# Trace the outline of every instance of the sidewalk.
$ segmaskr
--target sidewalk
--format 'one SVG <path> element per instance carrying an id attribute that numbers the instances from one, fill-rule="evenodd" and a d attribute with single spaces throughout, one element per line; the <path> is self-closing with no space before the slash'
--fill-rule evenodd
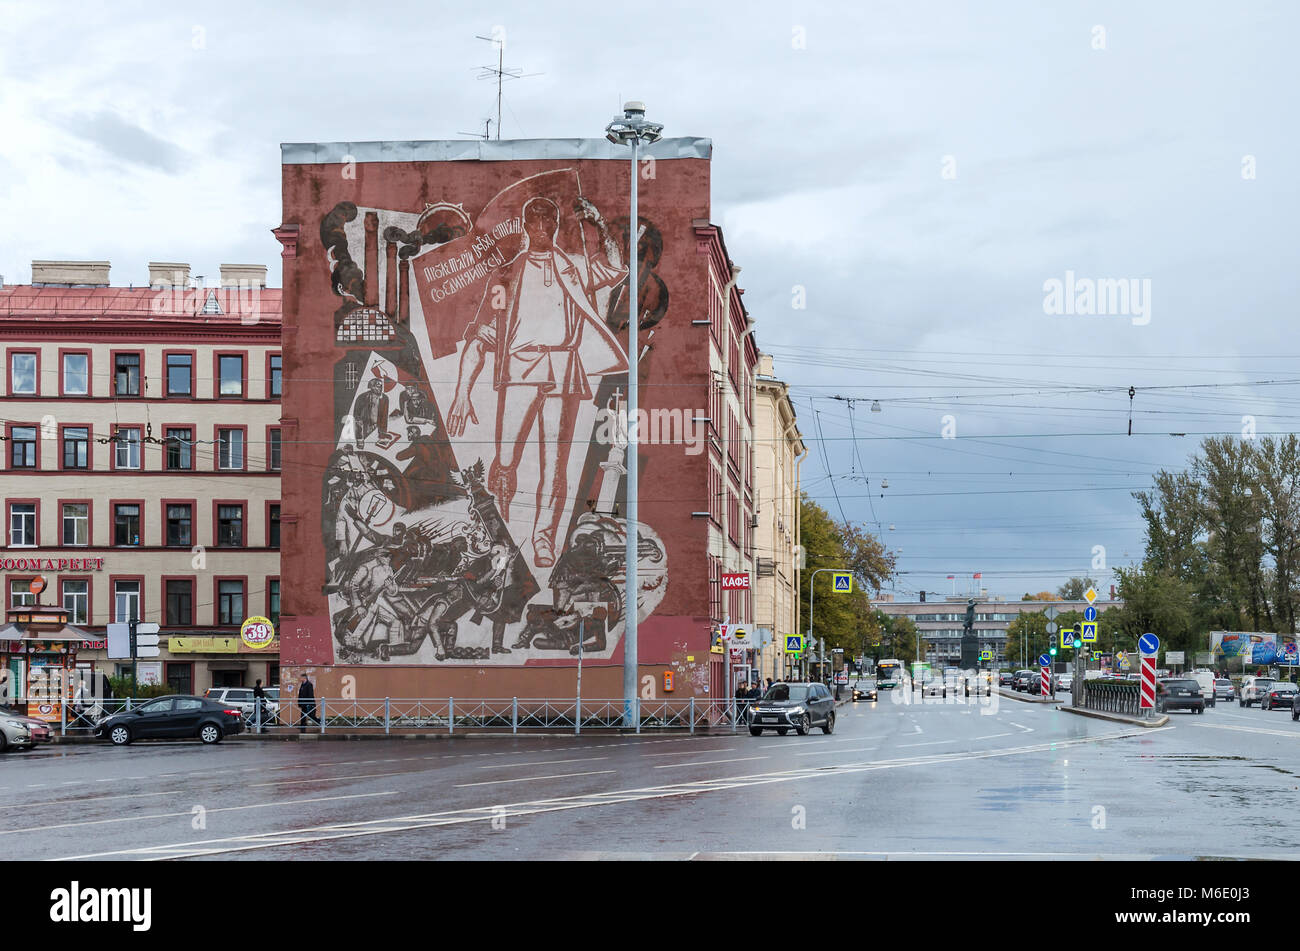
<path id="1" fill-rule="evenodd" d="M 1015 691 L 1008 690 L 1001 687 L 997 688 L 999 695 L 1022 702 L 1049 705 L 1056 704 L 1060 704 L 1064 702 L 1063 698 L 1055 698 L 1049 697 L 1045 698 L 1039 695 L 1030 695 Z"/>

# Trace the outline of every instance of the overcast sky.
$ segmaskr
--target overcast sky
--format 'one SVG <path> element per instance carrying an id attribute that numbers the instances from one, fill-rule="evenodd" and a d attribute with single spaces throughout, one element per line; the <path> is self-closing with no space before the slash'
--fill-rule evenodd
<path id="1" fill-rule="evenodd" d="M 1107 568 L 1141 558 L 1142 532 L 1131 490 L 1147 487 L 1156 468 L 1181 465 L 1204 432 L 1240 432 L 1248 414 L 1262 433 L 1294 430 L 1300 388 L 1259 382 L 1300 378 L 1300 345 L 1295 345 L 1298 125 L 1295 75 L 1300 5 L 1289 2 L 865 2 L 831 13 L 823 3 L 546 4 L 316 3 L 0 3 L 0 272 L 8 283 L 28 283 L 32 258 L 110 259 L 115 283 L 146 283 L 148 260 L 183 261 L 215 283 L 220 262 L 266 263 L 279 286 L 279 143 L 461 138 L 495 115 L 495 88 L 475 68 L 496 61 L 492 45 L 474 37 L 505 29 L 505 62 L 529 75 L 505 85 L 504 138 L 598 136 L 623 99 L 642 98 L 669 134 L 713 139 L 713 219 L 723 225 L 761 346 L 791 384 L 810 453 L 802 469 L 807 490 L 834 514 L 878 525 L 899 556 L 898 592 L 964 590 L 977 570 L 992 594 L 1014 598 L 1089 571 L 1101 545 Z M 1135 281 L 1128 311 L 1108 316 L 1046 313 L 1049 281 L 1067 282 Z M 1130 438 L 1128 386 L 1138 387 Z"/>

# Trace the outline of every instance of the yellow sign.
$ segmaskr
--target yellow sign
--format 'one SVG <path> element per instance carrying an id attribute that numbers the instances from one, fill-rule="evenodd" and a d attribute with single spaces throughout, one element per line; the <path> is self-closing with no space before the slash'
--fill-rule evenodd
<path id="1" fill-rule="evenodd" d="M 1085 592 L 1084 596 L 1090 605 L 1098 598 L 1098 593 L 1091 587 Z"/>
<path id="2" fill-rule="evenodd" d="M 260 650 L 270 646 L 275 637 L 274 626 L 270 620 L 264 617 L 257 616 L 246 619 L 241 627 L 241 639 L 246 646 L 254 650 Z"/>
<path id="3" fill-rule="evenodd" d="M 239 652 L 240 639 L 232 636 L 226 637 L 209 636 L 203 637 L 184 637 L 170 636 L 168 642 L 167 648 L 172 654 L 185 653 L 212 653 L 235 654 Z"/>
<path id="4" fill-rule="evenodd" d="M 717 637 L 713 645 L 710 649 L 710 654 L 721 654 L 725 653 L 721 636 Z"/>
<path id="5" fill-rule="evenodd" d="M 833 590 L 837 593 L 852 593 L 852 574 L 849 572 L 833 572 Z"/>

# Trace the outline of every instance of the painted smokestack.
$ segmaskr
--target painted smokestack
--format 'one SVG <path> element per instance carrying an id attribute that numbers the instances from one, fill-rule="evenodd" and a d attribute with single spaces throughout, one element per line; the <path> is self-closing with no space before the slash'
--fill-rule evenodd
<path id="1" fill-rule="evenodd" d="M 365 303 L 372 307 L 378 305 L 379 272 L 378 261 L 378 214 L 374 212 L 366 212 L 364 220 L 365 242 Z"/>
<path id="2" fill-rule="evenodd" d="M 410 263 L 409 258 L 402 258 L 401 265 L 400 285 L 398 311 L 398 322 L 405 325 L 409 325 L 409 305 Z"/>
<path id="3" fill-rule="evenodd" d="M 397 295 L 398 273 L 397 259 L 398 247 L 397 243 L 393 241 L 386 241 L 386 266 L 385 295 L 386 301 L 385 312 L 391 319 L 395 316 L 397 308 Z"/>

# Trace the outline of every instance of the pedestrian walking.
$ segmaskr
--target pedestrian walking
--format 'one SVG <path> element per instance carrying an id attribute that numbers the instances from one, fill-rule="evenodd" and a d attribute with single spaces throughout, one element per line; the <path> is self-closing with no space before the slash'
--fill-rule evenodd
<path id="1" fill-rule="evenodd" d="M 254 703 L 255 707 L 254 718 L 254 725 L 258 733 L 264 732 L 266 720 L 265 705 L 266 694 L 262 686 L 262 679 L 256 679 L 253 691 Z"/>
<path id="2" fill-rule="evenodd" d="M 319 725 L 320 719 L 317 713 L 314 692 L 314 687 L 307 675 L 303 672 L 300 676 L 298 692 L 298 703 L 300 714 L 298 723 L 301 732 L 305 732 L 305 722 L 309 718 Z"/>

